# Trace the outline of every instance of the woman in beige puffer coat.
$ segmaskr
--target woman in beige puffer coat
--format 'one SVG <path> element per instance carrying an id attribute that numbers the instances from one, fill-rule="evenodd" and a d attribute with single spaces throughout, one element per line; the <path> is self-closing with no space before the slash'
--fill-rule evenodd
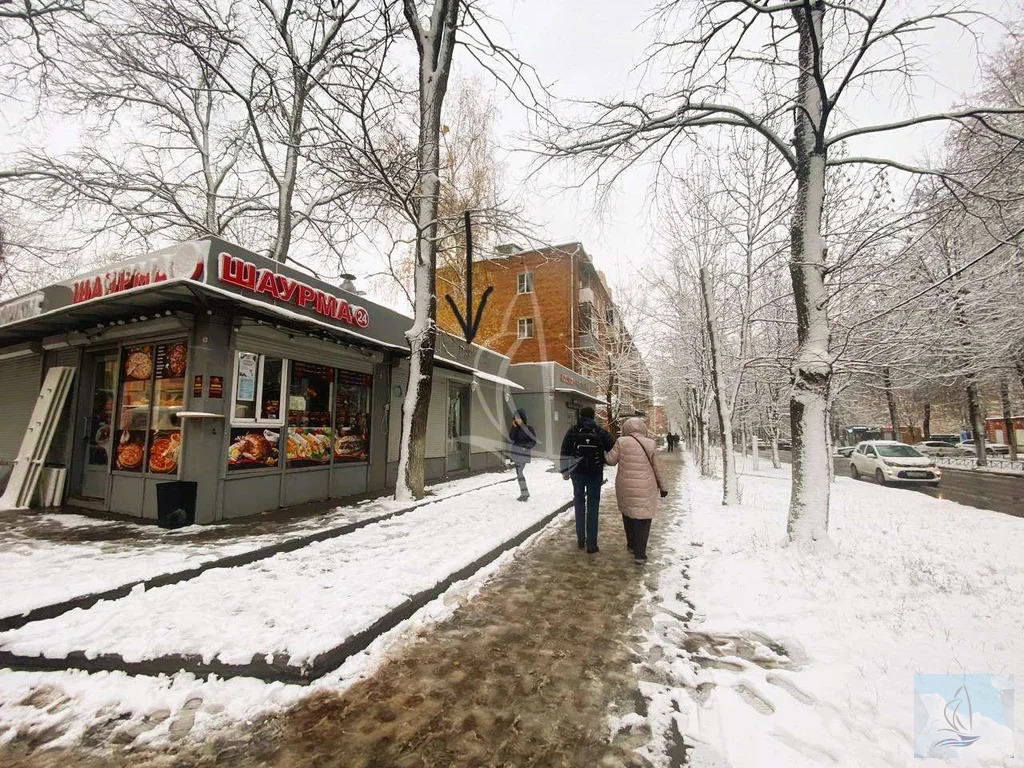
<path id="1" fill-rule="evenodd" d="M 622 516 L 628 547 L 633 553 L 638 564 L 646 562 L 646 549 L 652 519 L 658 507 L 662 486 L 656 458 L 656 443 L 648 436 L 645 422 L 640 417 L 631 417 L 624 422 L 621 435 L 611 450 L 606 455 L 606 464 L 619 466 L 615 481 L 616 498 Z"/>

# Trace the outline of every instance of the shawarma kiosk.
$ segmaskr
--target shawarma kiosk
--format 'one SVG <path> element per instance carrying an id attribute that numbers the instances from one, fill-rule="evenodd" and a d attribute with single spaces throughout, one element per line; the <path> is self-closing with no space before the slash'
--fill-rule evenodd
<path id="1" fill-rule="evenodd" d="M 157 251 L 0 304 L 0 487 L 9 479 L 29 433 L 49 420 L 50 445 L 36 462 L 50 479 L 43 501 L 155 519 L 158 484 L 178 480 L 196 483 L 195 522 L 206 523 L 329 498 L 381 491 L 396 481 L 401 409 L 406 383 L 410 318 L 280 263 L 211 236 Z M 507 377 L 508 358 L 439 332 L 428 429 L 426 473 L 428 481 L 501 467 L 511 391 L 522 388 Z M 51 370 L 68 370 L 69 391 L 55 412 L 29 425 Z"/>

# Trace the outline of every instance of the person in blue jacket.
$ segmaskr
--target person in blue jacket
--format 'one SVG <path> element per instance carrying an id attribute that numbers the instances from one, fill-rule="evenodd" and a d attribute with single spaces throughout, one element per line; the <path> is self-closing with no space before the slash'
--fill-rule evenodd
<path id="1" fill-rule="evenodd" d="M 520 491 L 519 501 L 527 501 L 530 496 L 524 474 L 524 467 L 530 460 L 532 450 L 537 443 L 535 431 L 527 424 L 526 413 L 523 409 L 516 409 L 508 437 L 510 445 L 509 452 L 515 468 Z"/>
<path id="2" fill-rule="evenodd" d="M 577 423 L 565 433 L 560 452 L 560 471 L 565 479 L 571 479 L 573 484 L 577 542 L 579 548 L 591 553 L 597 553 L 598 518 L 605 463 L 604 454 L 612 449 L 614 442 L 609 432 L 599 426 L 596 421 L 594 408 L 588 406 L 580 409 Z"/>

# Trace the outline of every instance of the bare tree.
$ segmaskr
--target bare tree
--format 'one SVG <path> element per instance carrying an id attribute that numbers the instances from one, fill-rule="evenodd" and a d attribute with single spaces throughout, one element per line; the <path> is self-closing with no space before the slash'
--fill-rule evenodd
<path id="1" fill-rule="evenodd" d="M 856 4 L 838 4 L 817 0 L 707 0 L 698 4 L 667 0 L 659 7 L 667 28 L 685 30 L 659 48 L 681 66 L 673 86 L 635 102 L 609 102 L 596 105 L 597 116 L 546 145 L 550 154 L 588 159 L 596 170 L 632 164 L 652 155 L 664 160 L 678 141 L 708 129 L 751 130 L 775 150 L 789 167 L 795 186 L 791 218 L 790 271 L 796 308 L 798 344 L 792 365 L 791 426 L 793 441 L 793 467 L 788 529 L 791 540 L 815 541 L 827 538 L 830 470 L 827 419 L 832 372 L 827 255 L 823 232 L 823 212 L 829 168 L 854 164 L 877 164 L 912 172 L 930 172 L 897 159 L 838 153 L 843 144 L 932 122 L 962 122 L 988 129 L 991 116 L 1021 112 L 1017 107 L 968 107 L 935 114 L 898 117 L 878 124 L 853 124 L 842 108 L 850 99 L 882 79 L 900 76 L 911 79 L 921 34 L 943 23 L 967 30 L 980 14 L 955 1 L 921 13 L 901 14 L 885 0 Z M 788 116 L 794 121 L 792 142 L 784 138 L 781 127 Z M 748 98 L 750 82 L 763 83 L 762 94 Z"/>

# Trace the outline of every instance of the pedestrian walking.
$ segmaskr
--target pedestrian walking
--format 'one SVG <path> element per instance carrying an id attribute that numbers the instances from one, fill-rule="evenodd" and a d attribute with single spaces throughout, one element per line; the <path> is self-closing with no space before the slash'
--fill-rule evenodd
<path id="1" fill-rule="evenodd" d="M 622 434 L 606 457 L 608 465 L 620 465 L 615 480 L 616 499 L 622 516 L 628 549 L 633 552 L 636 562 L 643 565 L 647 560 L 647 546 L 652 520 L 657 510 L 660 497 L 668 495 L 662 486 L 656 458 L 656 444 L 648 435 L 646 426 L 641 418 L 631 417 L 623 425 Z"/>
<path id="2" fill-rule="evenodd" d="M 524 473 L 524 467 L 530 461 L 531 453 L 537 442 L 535 431 L 527 423 L 526 412 L 522 409 L 516 409 L 508 437 L 510 445 L 509 452 L 514 465 L 520 490 L 519 501 L 527 501 L 530 496 Z"/>
<path id="3" fill-rule="evenodd" d="M 563 439 L 560 454 L 560 467 L 563 478 L 572 480 L 573 485 L 577 542 L 580 549 L 585 549 L 589 553 L 597 553 L 598 518 L 604 471 L 604 454 L 614 446 L 611 435 L 596 423 L 595 412 L 592 407 L 586 406 L 580 410 L 577 423 L 567 431 Z"/>
<path id="4" fill-rule="evenodd" d="M 675 437 L 673 433 L 669 432 L 666 439 L 668 452 L 673 452 L 675 444 Z"/>

